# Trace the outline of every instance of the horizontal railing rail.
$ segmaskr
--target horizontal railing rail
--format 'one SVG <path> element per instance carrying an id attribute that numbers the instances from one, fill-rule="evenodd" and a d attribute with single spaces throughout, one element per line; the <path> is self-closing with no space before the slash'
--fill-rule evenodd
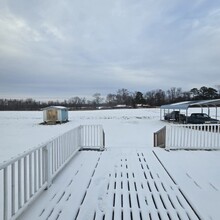
<path id="1" fill-rule="evenodd" d="M 35 200 L 40 193 L 51 185 L 54 178 L 81 148 L 93 148 L 103 150 L 104 148 L 104 132 L 101 125 L 84 125 L 73 129 L 58 137 L 38 147 L 28 151 L 19 156 L 1 164 L 0 165 L 0 219 L 6 220 L 11 219 L 16 219 L 28 206 L 31 202 Z"/>

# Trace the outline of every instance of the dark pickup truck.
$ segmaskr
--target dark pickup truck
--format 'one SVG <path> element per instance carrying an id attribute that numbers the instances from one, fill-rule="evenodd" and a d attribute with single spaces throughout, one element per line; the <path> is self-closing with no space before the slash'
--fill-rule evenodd
<path id="1" fill-rule="evenodd" d="M 215 124 L 220 122 L 216 119 L 214 119 L 208 116 L 207 114 L 203 113 L 192 113 L 191 116 L 187 117 L 186 119 L 186 123 L 197 124 Z"/>
<path id="2" fill-rule="evenodd" d="M 220 121 L 216 119 L 214 119 L 210 117 L 205 113 L 192 113 L 191 116 L 187 117 L 183 114 L 179 114 L 181 113 L 178 111 L 172 111 L 164 116 L 164 119 L 170 121 L 174 121 L 182 123 L 197 124 L 215 124 L 220 123 Z"/>
<path id="3" fill-rule="evenodd" d="M 173 111 L 169 113 L 167 113 L 164 117 L 164 119 L 170 121 L 170 120 L 180 122 L 184 122 L 186 118 L 186 116 L 182 114 L 181 115 L 179 111 Z"/>
<path id="4" fill-rule="evenodd" d="M 167 113 L 164 117 L 164 119 L 169 121 L 170 120 L 176 120 L 179 114 L 179 111 L 172 111 L 171 113 Z"/>

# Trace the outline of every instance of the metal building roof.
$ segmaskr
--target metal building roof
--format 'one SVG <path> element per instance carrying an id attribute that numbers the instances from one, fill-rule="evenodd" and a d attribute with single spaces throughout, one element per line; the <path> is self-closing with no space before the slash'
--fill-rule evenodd
<path id="1" fill-rule="evenodd" d="M 220 99 L 215 99 L 211 100 L 204 100 L 188 101 L 176 103 L 171 104 L 163 105 L 159 108 L 164 109 L 181 109 L 186 110 L 191 107 L 220 107 Z"/>

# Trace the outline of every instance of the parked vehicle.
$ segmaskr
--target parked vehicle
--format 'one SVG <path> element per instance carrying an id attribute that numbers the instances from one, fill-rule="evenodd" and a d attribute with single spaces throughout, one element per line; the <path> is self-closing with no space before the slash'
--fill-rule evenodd
<path id="1" fill-rule="evenodd" d="M 187 123 L 196 124 L 202 124 L 207 123 L 211 124 L 214 123 L 212 124 L 220 123 L 217 119 L 214 119 L 209 116 L 205 113 L 192 113 L 191 116 L 187 117 L 186 123 L 187 121 Z"/>
<path id="2" fill-rule="evenodd" d="M 184 122 L 186 118 L 184 114 L 180 114 L 180 111 L 172 111 L 171 113 L 167 113 L 164 117 L 164 119 L 170 121 L 171 120 L 180 122 Z"/>

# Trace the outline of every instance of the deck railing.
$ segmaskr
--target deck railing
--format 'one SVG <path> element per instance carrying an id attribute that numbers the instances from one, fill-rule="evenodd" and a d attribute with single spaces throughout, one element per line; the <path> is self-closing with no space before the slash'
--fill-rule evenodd
<path id="1" fill-rule="evenodd" d="M 81 139 L 80 146 L 85 149 L 85 148 L 96 149 L 103 149 L 105 145 L 105 138 L 104 131 L 102 127 L 103 126 L 97 125 L 84 125 L 79 127 L 80 131 L 80 135 Z"/>
<path id="2" fill-rule="evenodd" d="M 51 185 L 54 178 L 81 148 L 93 148 L 103 150 L 104 148 L 104 132 L 101 125 L 84 125 L 73 129 L 62 135 L 38 147 L 26 152 L 19 156 L 1 164 L 0 165 L 0 220 L 16 219 L 28 206 L 31 202 L 35 200 L 40 193 Z"/>
<path id="3" fill-rule="evenodd" d="M 201 124 L 197 125 L 193 124 L 186 124 L 184 125 L 172 125 L 166 126 L 166 129 L 161 129 L 156 135 L 154 134 L 156 141 L 154 141 L 155 145 L 155 146 L 159 146 L 160 141 L 159 137 L 163 135 L 162 133 L 165 131 L 164 147 L 168 150 L 173 149 L 186 149 L 191 150 L 189 149 L 208 150 L 219 150 L 220 148 L 220 125 L 218 124 Z"/>

